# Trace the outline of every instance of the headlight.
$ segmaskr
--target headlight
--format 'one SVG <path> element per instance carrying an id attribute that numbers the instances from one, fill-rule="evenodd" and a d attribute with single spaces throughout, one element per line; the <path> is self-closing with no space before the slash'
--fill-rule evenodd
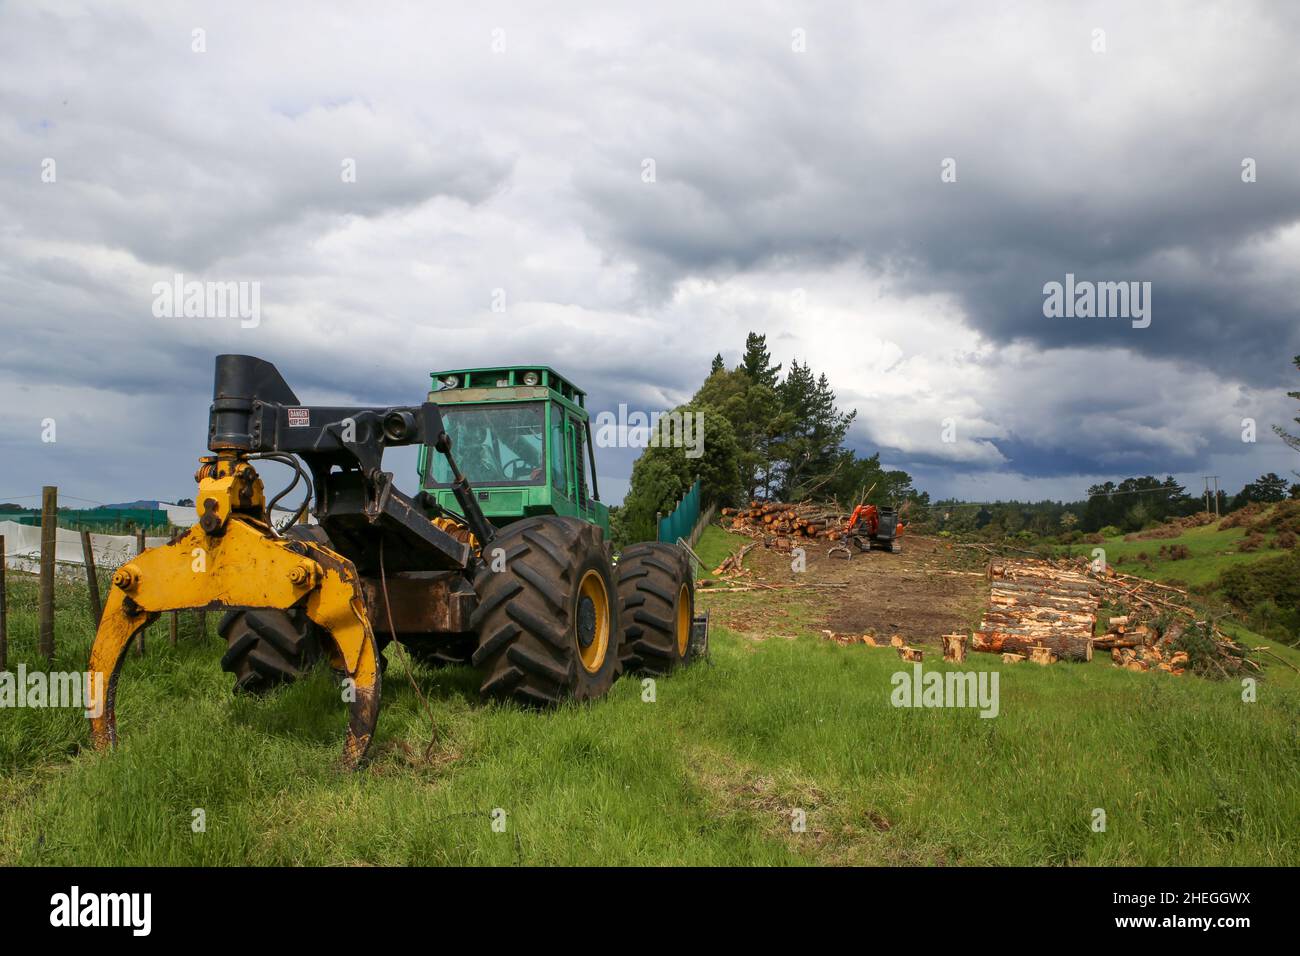
<path id="1" fill-rule="evenodd" d="M 540 378 L 537 372 L 530 372 L 525 373 L 523 377 L 524 384 L 528 386 L 535 386 L 539 384 Z"/>
<path id="2" fill-rule="evenodd" d="M 459 384 L 458 376 L 451 375 L 453 376 L 446 376 L 440 379 L 440 383 L 444 389 L 456 388 Z"/>

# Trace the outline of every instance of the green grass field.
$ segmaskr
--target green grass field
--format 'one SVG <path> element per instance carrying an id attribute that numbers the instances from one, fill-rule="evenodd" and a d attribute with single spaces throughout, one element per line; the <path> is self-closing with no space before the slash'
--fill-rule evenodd
<path id="1" fill-rule="evenodd" d="M 1241 527 L 1220 531 L 1214 524 L 1190 529 L 1177 537 L 1168 539 L 1147 539 L 1127 541 L 1121 536 L 1108 538 L 1100 545 L 1074 545 L 1069 550 L 1076 554 L 1091 556 L 1092 549 L 1099 546 L 1105 549 L 1107 561 L 1119 571 L 1154 580 L 1178 581 L 1190 586 L 1206 585 L 1216 581 L 1222 572 L 1233 566 L 1249 563 L 1266 556 L 1273 556 L 1284 553 L 1271 547 L 1252 552 L 1239 552 L 1236 547 L 1247 534 Z M 1161 558 L 1159 554 L 1161 546 L 1186 546 L 1190 552 L 1190 557 L 1176 560 Z M 1146 554 L 1147 560 L 1138 560 L 1141 554 Z"/>
<path id="2" fill-rule="evenodd" d="M 232 697 L 216 639 L 187 632 L 173 650 L 162 621 L 150 630 L 147 656 L 127 661 L 118 711 L 123 744 L 109 755 L 89 752 L 87 724 L 79 712 L 0 710 L 0 864 L 95 865 L 254 864 L 1300 864 L 1300 691 L 1280 680 L 1261 681 L 1258 703 L 1242 703 L 1239 685 L 1121 671 L 1107 666 L 1005 667 L 991 655 L 969 666 L 1000 671 L 1000 716 L 983 720 L 971 709 L 894 709 L 888 700 L 899 661 L 890 651 L 833 645 L 812 635 L 754 643 L 715 629 L 711 660 L 657 683 L 654 703 L 644 702 L 641 682 L 624 678 L 603 702 L 543 714 L 479 702 L 470 669 L 413 672 L 432 709 L 433 729 L 393 651 L 372 764 L 351 776 L 335 770 L 345 712 L 327 670 L 261 701 Z M 81 588 L 60 588 L 60 666 L 82 668 L 91 636 Z M 11 577 L 11 664 L 34 661 L 34 581 Z M 718 531 L 700 545 L 708 561 L 733 543 Z M 1106 811 L 1106 832 L 1091 829 L 1095 807 Z M 494 832 L 490 814 L 505 810 L 506 832 Z M 792 830 L 795 809 L 806 813 L 806 832 Z M 195 809 L 204 810 L 206 832 L 192 830 Z"/>

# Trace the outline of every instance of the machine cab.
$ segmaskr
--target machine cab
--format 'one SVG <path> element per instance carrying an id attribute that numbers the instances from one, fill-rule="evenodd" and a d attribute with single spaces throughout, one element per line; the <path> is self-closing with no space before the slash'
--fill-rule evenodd
<path id="1" fill-rule="evenodd" d="M 456 463 L 473 488 L 482 512 L 494 525 L 501 526 L 524 517 L 546 514 L 573 516 L 598 525 L 607 538 L 609 534 L 608 508 L 599 501 L 589 418 L 583 393 L 551 368 L 531 366 L 449 370 L 433 373 L 429 401 L 438 404 Z M 421 447 L 419 462 L 421 488 L 445 509 L 460 512 L 451 488 L 452 476 L 446 458 Z"/>

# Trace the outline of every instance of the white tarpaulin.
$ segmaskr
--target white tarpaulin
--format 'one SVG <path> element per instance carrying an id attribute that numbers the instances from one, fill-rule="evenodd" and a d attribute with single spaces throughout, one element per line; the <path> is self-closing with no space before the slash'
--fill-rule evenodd
<path id="1" fill-rule="evenodd" d="M 166 512 L 169 523 L 177 527 L 188 528 L 197 522 L 198 515 L 194 506 L 182 506 L 159 503 L 158 508 Z M 293 517 L 293 512 L 277 507 L 273 515 L 276 526 L 280 526 Z M 309 516 L 309 523 L 316 524 L 315 519 Z"/>
<path id="2" fill-rule="evenodd" d="M 184 506 L 159 503 L 158 508 L 166 512 L 168 520 L 172 525 L 179 527 L 190 527 L 197 521 L 197 513 L 194 506 Z"/>
<path id="3" fill-rule="evenodd" d="M 37 526 L 26 525 L 11 521 L 0 521 L 0 534 L 5 538 L 5 562 L 8 569 L 39 573 L 41 528 Z M 133 536 L 92 533 L 90 537 L 95 564 L 100 567 L 115 569 L 136 554 L 136 540 Z M 58 528 L 56 532 L 56 565 L 84 566 L 80 531 Z M 167 536 L 145 538 L 146 547 L 150 548 L 167 543 Z"/>

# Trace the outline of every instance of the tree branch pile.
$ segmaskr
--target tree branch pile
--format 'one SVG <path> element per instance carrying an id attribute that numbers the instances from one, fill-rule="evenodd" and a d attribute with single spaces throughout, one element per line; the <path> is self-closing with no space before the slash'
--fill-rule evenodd
<path id="1" fill-rule="evenodd" d="M 1224 678 L 1261 671 L 1260 665 L 1249 657 L 1249 648 L 1225 635 L 1213 618 L 1191 604 L 1190 596 L 1184 589 L 1122 573 L 1108 567 L 1103 571 L 1094 570 L 1084 562 L 1089 577 L 1101 584 L 1107 603 L 1125 612 L 1108 618 L 1106 633 L 1095 639 L 1096 648 L 1110 651 L 1115 666 L 1137 671 L 1157 669 L 1179 676 L 1189 670 L 1202 676 Z"/>

